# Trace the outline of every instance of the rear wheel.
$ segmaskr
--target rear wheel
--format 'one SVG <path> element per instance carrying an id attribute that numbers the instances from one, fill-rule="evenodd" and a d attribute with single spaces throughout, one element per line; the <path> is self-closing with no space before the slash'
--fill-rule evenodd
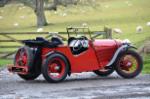
<path id="1" fill-rule="evenodd" d="M 69 71 L 69 65 L 66 59 L 63 55 L 56 53 L 51 55 L 46 59 L 46 60 L 43 66 L 42 67 L 42 72 L 45 79 L 49 82 L 56 83 L 64 80 L 66 77 Z"/>
<path id="2" fill-rule="evenodd" d="M 114 72 L 114 68 L 112 67 L 110 68 L 105 68 L 98 70 L 96 70 L 93 72 L 99 76 L 105 77 L 108 76 Z"/>
<path id="3" fill-rule="evenodd" d="M 17 51 L 17 52 L 15 56 L 14 63 L 14 65 L 21 66 L 29 66 L 27 67 L 29 70 L 30 71 L 33 66 L 33 62 L 34 56 L 32 51 L 29 47 L 25 46 L 21 48 Z M 40 72 L 35 72 L 33 73 L 29 72 L 26 74 L 18 74 L 18 76 L 25 80 L 33 80 L 39 76 L 40 74 Z"/>
<path id="4" fill-rule="evenodd" d="M 140 74 L 140 71 L 141 73 L 143 67 L 143 63 L 142 59 L 140 55 L 134 51 L 130 50 L 126 51 L 128 52 L 124 52 L 120 54 L 116 62 L 116 64 L 115 68 L 117 73 L 121 76 L 125 78 L 133 78 Z"/>

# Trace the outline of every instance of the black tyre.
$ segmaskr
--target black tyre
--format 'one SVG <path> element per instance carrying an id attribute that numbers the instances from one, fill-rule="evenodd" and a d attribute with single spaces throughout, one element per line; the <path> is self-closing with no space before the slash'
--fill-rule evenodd
<path id="1" fill-rule="evenodd" d="M 125 52 L 120 53 L 120 54 L 117 59 L 115 68 L 117 73 L 122 77 L 125 78 L 133 78 L 140 74 L 142 70 L 143 66 L 143 62 L 141 56 L 136 52 L 132 50 L 128 50 Z"/>
<path id="2" fill-rule="evenodd" d="M 114 72 L 114 68 L 112 66 L 111 68 L 107 68 L 106 70 L 106 68 L 98 70 L 93 71 L 96 75 L 104 77 L 108 76 Z"/>
<path id="3" fill-rule="evenodd" d="M 25 80 L 33 80 L 37 78 L 40 74 L 41 73 L 32 73 L 24 75 L 18 74 L 19 78 L 20 77 Z"/>
<path id="4" fill-rule="evenodd" d="M 30 72 L 33 66 L 33 64 L 34 56 L 32 51 L 29 47 L 25 46 L 21 48 L 17 51 L 17 52 L 15 56 L 14 63 L 14 65 L 16 65 L 20 66 L 18 65 L 23 66 L 30 66 L 28 68 Z M 30 73 L 23 75 L 25 74 L 18 74 L 18 76 L 25 80 L 33 80 L 39 76 L 40 74 L 40 72 L 33 72 L 35 73 L 28 72 Z"/>
<path id="5" fill-rule="evenodd" d="M 55 83 L 63 81 L 67 76 L 67 75 L 69 71 L 69 65 L 66 59 L 63 55 L 57 53 L 53 53 L 55 54 L 50 55 L 46 60 L 43 66 L 42 67 L 42 72 L 45 79 L 49 82 Z"/>

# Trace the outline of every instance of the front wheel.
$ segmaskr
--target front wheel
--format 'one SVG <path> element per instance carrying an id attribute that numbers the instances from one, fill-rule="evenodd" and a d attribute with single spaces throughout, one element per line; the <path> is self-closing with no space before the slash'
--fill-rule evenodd
<path id="1" fill-rule="evenodd" d="M 69 66 L 68 62 L 64 56 L 60 54 L 56 53 L 55 53 L 51 55 L 46 59 L 46 60 L 43 66 L 42 67 L 42 72 L 45 79 L 49 82 L 56 83 L 64 80 L 66 77 L 69 71 Z"/>
<path id="2" fill-rule="evenodd" d="M 136 52 L 132 50 L 127 50 L 126 52 L 122 52 L 118 57 L 117 59 L 115 68 L 117 73 L 124 78 L 133 78 L 140 74 L 142 70 L 143 66 L 143 62 L 141 56 Z"/>

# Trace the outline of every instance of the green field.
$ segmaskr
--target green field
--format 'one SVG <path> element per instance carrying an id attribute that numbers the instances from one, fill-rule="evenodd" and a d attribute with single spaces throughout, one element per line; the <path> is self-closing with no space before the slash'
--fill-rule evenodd
<path id="1" fill-rule="evenodd" d="M 60 31 L 65 31 L 66 26 L 81 26 L 86 23 L 89 27 L 90 27 L 91 31 L 99 30 L 103 30 L 104 25 L 105 26 L 109 26 L 111 28 L 120 28 L 123 32 L 123 34 L 117 34 L 113 33 L 113 38 L 125 39 L 127 38 L 132 41 L 134 45 L 139 46 L 143 43 L 144 40 L 150 37 L 150 27 L 146 26 L 147 22 L 150 22 L 150 0 L 94 0 L 97 2 L 90 5 L 84 5 L 80 4 L 76 6 L 71 5 L 66 8 L 61 6 L 59 6 L 57 11 L 47 11 L 45 12 L 47 20 L 49 24 L 49 25 L 43 27 L 44 31 L 49 31 L 53 32 Z M 33 10 L 27 7 L 25 7 L 19 4 L 10 4 L 1 9 L 0 7 L 0 14 L 3 18 L 0 19 L 0 32 L 26 32 L 37 31 L 36 22 L 36 17 Z M 150 73 L 150 61 L 149 63 L 150 56 L 146 56 L 144 73 Z M 140 33 L 136 33 L 136 27 L 139 26 L 139 25 L 143 27 L 143 31 Z M 0 64 L 3 64 L 10 63 L 5 60 L 0 60 Z M 17 24 L 19 24 L 17 26 L 13 26 Z M 4 37 L 0 37 L 1 40 Z M 24 38 L 28 38 L 30 37 L 26 37 Z"/>
<path id="2" fill-rule="evenodd" d="M 143 73 L 150 73 L 150 55 L 147 55 L 144 59 L 144 68 Z"/>
<path id="3" fill-rule="evenodd" d="M 150 18 L 150 12 L 149 14 L 150 9 L 149 4 L 150 4 L 150 0 L 96 0 L 96 4 L 94 8 L 88 5 L 83 6 L 83 5 L 72 6 L 68 6 L 67 8 L 60 6 L 58 7 L 58 11 L 47 11 L 45 12 L 47 20 L 49 24 L 48 26 L 43 27 L 44 31 L 49 31 L 53 32 L 60 31 L 65 31 L 66 26 L 80 26 L 84 23 L 87 23 L 91 30 L 103 30 L 103 26 L 108 26 L 112 28 L 120 28 L 123 32 L 123 34 L 121 35 L 114 34 L 114 37 L 123 39 L 126 38 L 130 39 L 132 42 L 136 44 L 144 40 L 146 39 L 144 38 L 150 37 L 150 27 L 146 26 L 146 23 L 150 21 L 149 16 Z M 0 8 L 0 16 L 3 16 L 3 19 L 0 19 L 0 32 L 14 32 L 18 31 L 24 32 L 35 31 L 37 30 L 36 23 L 36 18 L 34 13 L 32 9 L 23 6 L 23 7 L 19 4 L 11 4 L 4 7 L 5 8 Z M 137 34 L 136 31 L 136 27 L 138 26 L 141 25 L 144 29 L 142 33 Z M 18 24 L 18 26 L 14 26 L 14 24 Z"/>

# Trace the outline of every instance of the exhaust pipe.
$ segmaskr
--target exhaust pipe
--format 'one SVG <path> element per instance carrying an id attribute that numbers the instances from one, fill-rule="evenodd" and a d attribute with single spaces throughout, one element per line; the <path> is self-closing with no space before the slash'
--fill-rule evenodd
<path id="1" fill-rule="evenodd" d="M 7 65 L 7 67 L 8 71 L 12 73 L 16 73 L 24 75 L 28 74 L 28 66 L 15 66 L 12 64 L 11 64 Z"/>

